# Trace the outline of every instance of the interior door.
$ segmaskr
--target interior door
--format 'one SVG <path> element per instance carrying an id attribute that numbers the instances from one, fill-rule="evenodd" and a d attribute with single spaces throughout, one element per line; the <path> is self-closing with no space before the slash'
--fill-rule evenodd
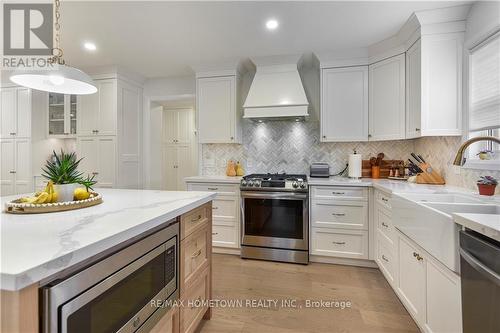
<path id="1" fill-rule="evenodd" d="M 17 132 L 16 136 L 26 138 L 31 136 L 31 94 L 30 89 L 24 88 L 18 88 L 16 97 L 17 101 L 17 113 L 16 122 Z"/>
<path id="2" fill-rule="evenodd" d="M 1 138 L 11 138 L 15 136 L 16 130 L 16 88 L 5 88 L 1 90 L 1 101 L 0 120 Z"/>
<path id="3" fill-rule="evenodd" d="M 176 169 L 177 163 L 177 147 L 170 145 L 164 145 L 163 148 L 163 173 L 162 171 L 163 177 L 163 190 L 177 190 L 177 167 Z"/>
<path id="4" fill-rule="evenodd" d="M 32 191 L 31 153 L 31 144 L 30 139 L 16 139 L 15 142 L 15 155 L 16 163 L 15 186 L 15 190 L 16 194 L 27 193 Z"/>
<path id="5" fill-rule="evenodd" d="M 164 117 L 163 118 L 163 142 L 167 144 L 175 144 L 177 139 L 177 124 L 178 112 L 175 110 L 167 110 L 163 112 Z"/>
<path id="6" fill-rule="evenodd" d="M 1 160 L 0 162 L 1 168 L 0 172 L 1 178 L 0 182 L 1 186 L 1 191 L 0 195 L 3 196 L 10 195 L 14 194 L 15 166 L 15 140 L 11 139 L 0 141 L 0 152 Z"/>
<path id="7" fill-rule="evenodd" d="M 191 137 L 192 129 L 194 122 L 193 117 L 193 113 L 192 109 L 180 109 L 176 111 L 177 113 L 177 144 L 189 144 L 191 141 Z"/>
<path id="8" fill-rule="evenodd" d="M 193 175 L 192 168 L 192 158 L 191 149 L 190 145 L 183 145 L 177 147 L 177 165 L 176 172 L 177 170 L 176 183 L 177 183 L 176 188 L 178 190 L 186 190 L 186 185 L 183 178 Z"/>
<path id="9" fill-rule="evenodd" d="M 116 163 L 116 145 L 114 137 L 99 137 L 98 140 L 98 173 L 96 177 L 98 181 L 97 187 L 105 187 L 110 188 L 114 187 L 115 181 L 116 169 L 115 171 Z"/>

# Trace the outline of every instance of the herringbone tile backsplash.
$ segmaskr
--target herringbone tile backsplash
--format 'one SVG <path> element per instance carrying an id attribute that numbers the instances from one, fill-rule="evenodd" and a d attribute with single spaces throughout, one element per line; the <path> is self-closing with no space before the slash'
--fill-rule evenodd
<path id="1" fill-rule="evenodd" d="M 476 180 L 482 175 L 491 175 L 500 180 L 500 171 L 461 169 L 460 175 L 454 174 L 452 163 L 456 152 L 461 143 L 461 137 L 431 137 L 408 140 L 369 142 L 323 143 L 319 142 L 319 122 L 304 122 L 274 121 L 259 123 L 244 119 L 243 126 L 243 144 L 203 144 L 202 149 L 202 175 L 225 175 L 226 162 L 231 159 L 239 161 L 243 164 L 246 174 L 268 172 L 309 173 L 309 167 L 312 162 L 326 162 L 330 164 L 331 172 L 335 173 L 343 169 L 347 163 L 348 155 L 355 149 L 366 159 L 380 152 L 384 153 L 387 159 L 399 159 L 408 160 L 411 151 L 420 154 L 438 170 L 445 177 L 447 184 L 476 190 Z M 500 191 L 500 185 L 496 191 Z"/>
<path id="2" fill-rule="evenodd" d="M 414 143 L 410 140 L 372 142 L 324 143 L 319 142 L 319 122 L 304 122 L 274 121 L 259 123 L 246 119 L 243 124 L 243 145 L 229 144 L 203 144 L 203 175 L 217 175 L 225 173 L 226 162 L 231 159 L 240 161 L 245 168 L 246 173 L 278 172 L 297 173 L 309 173 L 309 167 L 312 162 L 326 162 L 330 164 L 331 172 L 335 173 L 343 169 L 347 163 L 348 155 L 355 149 L 366 159 L 383 151 L 387 159 L 406 159 L 414 149 Z"/>

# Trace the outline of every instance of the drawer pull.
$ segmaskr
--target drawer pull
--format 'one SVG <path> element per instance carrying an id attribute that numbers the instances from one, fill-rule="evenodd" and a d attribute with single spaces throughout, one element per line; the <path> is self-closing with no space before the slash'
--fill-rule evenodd
<path id="1" fill-rule="evenodd" d="M 202 252 L 201 248 L 200 250 L 196 251 L 191 257 L 193 259 L 198 257 Z"/>
<path id="2" fill-rule="evenodd" d="M 347 243 L 343 242 L 340 242 L 332 241 L 333 244 L 340 245 L 344 245 Z"/>
<path id="3" fill-rule="evenodd" d="M 191 220 L 191 222 L 194 222 L 192 223 L 200 221 L 202 219 L 202 215 L 201 214 L 196 218 Z"/>
<path id="4" fill-rule="evenodd" d="M 218 188 L 216 187 L 209 187 L 206 189 L 214 191 L 218 190 Z"/>
<path id="5" fill-rule="evenodd" d="M 423 260 L 423 256 L 422 258 L 418 253 L 414 252 L 413 251 L 413 255 L 418 261 L 422 261 Z"/>
<path id="6" fill-rule="evenodd" d="M 217 210 L 219 208 L 215 206 L 211 208 L 213 209 L 211 210 Z"/>
<path id="7" fill-rule="evenodd" d="M 194 302 L 193 300 L 193 304 L 190 308 L 190 309 L 194 309 L 196 306 L 196 304 L 200 304 L 202 300 L 201 296 L 199 296 Z"/>
<path id="8" fill-rule="evenodd" d="M 333 195 L 343 195 L 346 193 L 344 192 L 332 192 Z"/>
<path id="9" fill-rule="evenodd" d="M 218 235 L 218 232 L 212 232 L 212 235 Z"/>
<path id="10" fill-rule="evenodd" d="M 17 172 L 13 170 L 11 171 L 9 171 L 9 173 L 14 174 Z"/>
<path id="11" fill-rule="evenodd" d="M 17 134 L 15 132 L 11 132 L 11 133 L 9 134 L 13 136 Z"/>
<path id="12" fill-rule="evenodd" d="M 343 213 L 332 213 L 333 216 L 344 216 L 347 214 Z"/>
<path id="13" fill-rule="evenodd" d="M 382 222 L 381 225 L 387 228 L 388 228 L 388 225 L 386 223 Z"/>
<path id="14" fill-rule="evenodd" d="M 384 197 L 382 197 L 381 200 L 385 202 L 388 202 L 388 199 Z"/>
<path id="15" fill-rule="evenodd" d="M 382 255 L 382 257 L 381 257 L 384 261 L 389 262 L 389 260 L 384 256 L 386 255 Z"/>

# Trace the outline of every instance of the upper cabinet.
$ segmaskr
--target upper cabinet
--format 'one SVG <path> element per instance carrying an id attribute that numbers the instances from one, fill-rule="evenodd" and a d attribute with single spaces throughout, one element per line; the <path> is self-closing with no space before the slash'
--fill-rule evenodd
<path id="1" fill-rule="evenodd" d="M 353 67 L 325 68 L 321 70 L 321 110 L 320 114 L 321 128 L 321 142 L 358 141 L 368 141 L 368 66 L 355 66 Z"/>
<path id="2" fill-rule="evenodd" d="M 237 75 L 231 75 L 208 77 L 198 77 L 196 82 L 197 90 L 196 96 L 197 114 L 197 122 L 199 138 L 199 143 L 241 143 L 241 127 L 240 123 L 241 115 L 241 107 L 239 103 L 237 87 L 239 79 Z"/>
<path id="3" fill-rule="evenodd" d="M 98 92 L 94 94 L 79 96 L 80 109 L 78 113 L 78 122 L 77 120 L 78 135 L 116 135 L 117 125 L 117 80 L 113 79 L 106 79 L 102 80 L 96 80 L 94 81 L 98 88 Z"/>
<path id="4" fill-rule="evenodd" d="M 449 136 L 462 134 L 462 76 L 463 32 L 453 33 L 424 35 L 411 46 L 406 53 L 407 88 L 407 117 L 406 132 L 407 138 L 414 138 L 422 136 Z"/>
<path id="5" fill-rule="evenodd" d="M 48 137 L 63 138 L 73 138 L 76 136 L 77 126 L 77 95 L 66 95 L 55 93 L 47 93 L 47 105 L 48 109 L 47 113 L 48 117 Z"/>
<path id="6" fill-rule="evenodd" d="M 405 55 L 401 54 L 369 65 L 369 140 L 393 140 L 405 138 Z"/>
<path id="7" fill-rule="evenodd" d="M 24 138 L 31 137 L 31 93 L 30 89 L 22 87 L 14 87 L 10 88 L 1 88 L 1 95 L 0 126 L 1 131 L 0 136 L 2 138 Z"/>

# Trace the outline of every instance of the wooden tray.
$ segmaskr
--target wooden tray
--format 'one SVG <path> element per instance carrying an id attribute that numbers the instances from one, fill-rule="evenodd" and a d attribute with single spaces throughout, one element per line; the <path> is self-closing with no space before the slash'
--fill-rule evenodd
<path id="1" fill-rule="evenodd" d="M 97 205 L 103 202 L 101 195 L 97 193 L 93 193 L 95 196 L 91 198 L 83 200 L 63 202 L 51 203 L 37 204 L 23 203 L 18 200 L 11 201 L 5 204 L 5 212 L 13 214 L 33 214 L 48 213 L 64 211 L 73 210 L 84 208 L 92 206 Z"/>

